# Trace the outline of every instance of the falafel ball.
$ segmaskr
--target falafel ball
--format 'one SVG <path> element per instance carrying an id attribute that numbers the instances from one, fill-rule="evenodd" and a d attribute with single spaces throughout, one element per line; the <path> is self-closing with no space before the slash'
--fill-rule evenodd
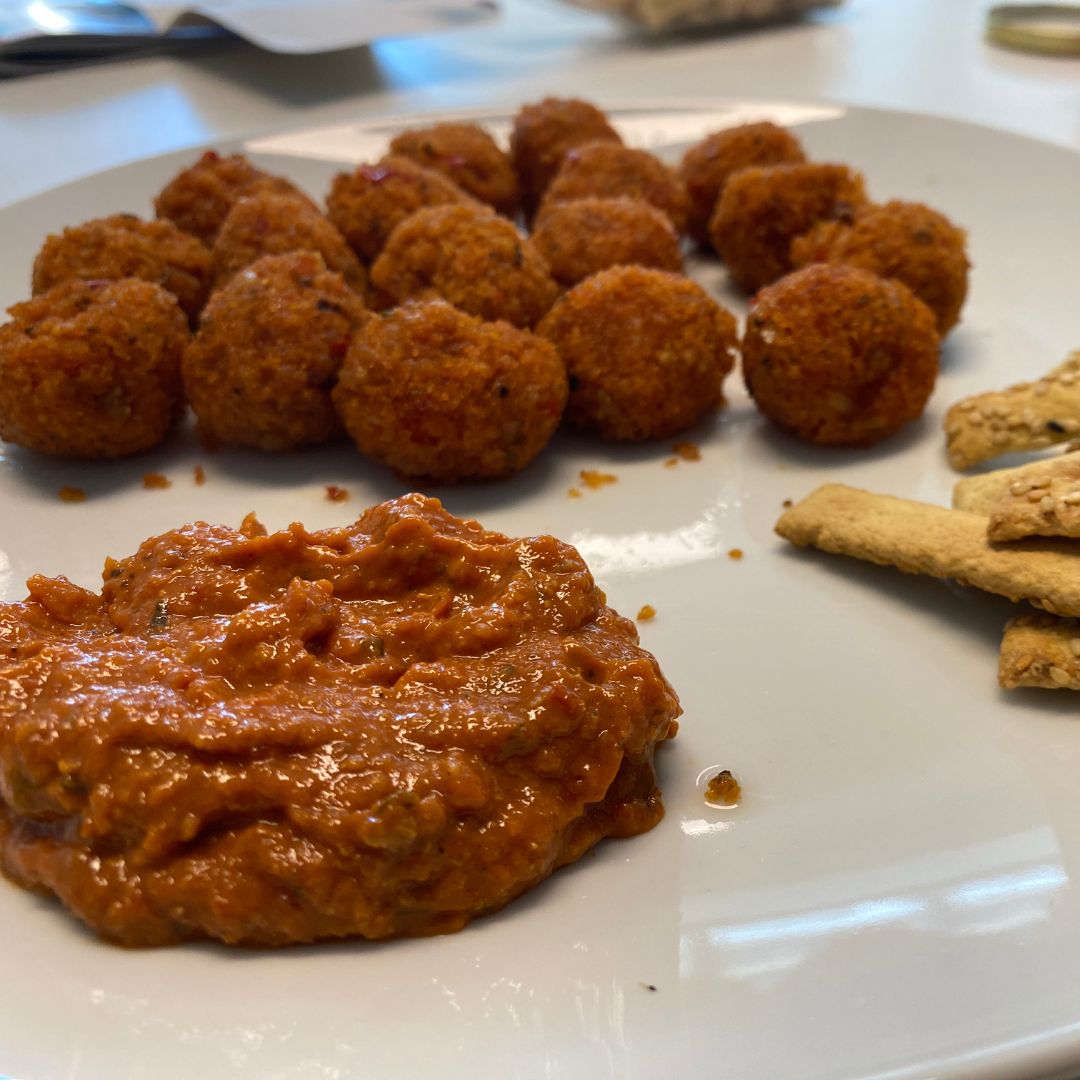
<path id="1" fill-rule="evenodd" d="M 563 203 L 549 204 L 537 221 L 530 238 L 534 247 L 547 262 L 556 281 L 565 286 L 573 286 L 592 274 L 616 265 L 640 265 L 673 272 L 682 272 L 683 260 L 678 234 L 667 215 L 642 199 L 619 198 L 586 198 Z"/>
<path id="2" fill-rule="evenodd" d="M 197 238 L 182 231 L 169 221 L 144 221 L 132 214 L 118 214 L 96 219 L 47 237 L 33 264 L 32 291 L 37 296 L 66 280 L 116 280 L 133 277 L 158 284 L 174 295 L 192 323 L 196 320 L 208 294 L 211 262 L 210 252 Z"/>
<path id="3" fill-rule="evenodd" d="M 736 284 L 750 294 L 792 270 L 790 250 L 792 240 L 807 231 L 820 221 L 849 219 L 856 208 L 866 202 L 863 176 L 842 165 L 809 163 L 745 168 L 729 177 L 709 223 L 709 237 Z"/>
<path id="4" fill-rule="evenodd" d="M 442 301 L 410 302 L 382 317 L 371 319 L 356 336 L 346 358 L 333 398 L 347 429 L 360 450 L 406 476 L 447 482 L 504 477 L 522 470 L 548 442 L 558 424 L 567 400 L 566 372 L 553 346 L 535 335 L 501 322 L 484 322 Z"/>
<path id="5" fill-rule="evenodd" d="M 11 321 L 0 327 L 0 438 L 48 455 L 76 458 L 115 458 L 146 450 L 162 442 L 183 407 L 180 376 L 181 355 L 189 339 L 188 323 L 173 294 L 143 279 L 127 278 L 114 281 L 69 280 L 30 300 L 10 307 Z"/>
<path id="6" fill-rule="evenodd" d="M 735 317 L 714 301 L 697 283 L 680 275 L 634 266 L 620 266 L 595 274 L 564 295 L 537 328 L 537 333 L 554 344 L 567 367 L 571 389 L 566 415 L 573 424 L 613 440 L 642 440 L 666 437 L 686 429 L 723 402 L 722 382 L 733 366 L 739 344 Z"/>
<path id="7" fill-rule="evenodd" d="M 688 233 L 703 246 L 709 247 L 708 223 L 729 176 L 746 167 L 806 162 L 806 156 L 799 140 L 788 130 L 768 121 L 743 124 L 711 133 L 686 151 L 679 172 L 689 198 Z"/>
<path id="8" fill-rule="evenodd" d="M 791 243 L 791 255 L 794 266 L 800 267 L 816 262 L 839 262 L 869 270 L 883 277 L 894 278 L 902 282 L 934 311 L 940 335 L 944 335 L 956 324 L 967 293 L 969 263 L 965 251 L 966 233 L 940 213 L 923 204 L 899 201 L 891 201 L 881 205 L 870 204 L 857 208 L 851 221 L 822 222 Z"/>
<path id="9" fill-rule="evenodd" d="M 183 170 L 167 184 L 157 196 L 154 203 L 157 218 L 170 220 L 184 231 L 196 237 L 211 248 L 221 226 L 233 205 L 241 198 L 263 191 L 294 194 L 307 200 L 306 195 L 287 179 L 269 174 L 255 167 L 244 155 L 236 154 L 225 157 L 210 149 L 191 166 Z"/>
<path id="10" fill-rule="evenodd" d="M 330 394 L 352 337 L 368 316 L 361 298 L 313 251 L 264 256 L 241 271 L 208 301 L 198 332 L 183 357 L 184 386 L 202 434 L 216 441 L 270 451 L 286 450 L 329 442 L 343 434 Z"/>
<path id="11" fill-rule="evenodd" d="M 329 269 L 341 274 L 347 284 L 362 296 L 366 295 L 367 277 L 365 269 L 335 226 L 306 200 L 292 195 L 269 192 L 261 192 L 236 202 L 222 226 L 212 252 L 215 288 L 220 288 L 237 272 L 264 255 L 306 250 L 319 252 Z"/>
<path id="12" fill-rule="evenodd" d="M 487 132 L 477 124 L 446 122 L 423 128 L 405 130 L 390 142 L 390 153 L 410 158 L 423 166 L 443 173 L 469 194 L 507 216 L 513 216 L 519 208 L 520 201 L 517 178 L 510 158 Z"/>
<path id="13" fill-rule="evenodd" d="M 546 190 L 540 213 L 552 204 L 589 197 L 611 197 L 622 196 L 644 200 L 668 215 L 677 232 L 681 233 L 686 227 L 688 207 L 687 195 L 682 182 L 672 168 L 650 153 L 609 142 L 599 142 L 576 147 L 567 151 L 560 169 Z"/>
<path id="14" fill-rule="evenodd" d="M 939 339 L 933 314 L 905 285 L 844 264 L 815 264 L 790 274 L 759 292 L 749 315 L 743 343 L 743 370 L 746 384 L 760 411 L 782 429 L 813 444 L 837 446 L 869 446 L 889 436 L 921 415 L 935 384 L 939 362 Z"/>
<path id="15" fill-rule="evenodd" d="M 424 167 L 407 157 L 392 154 L 373 164 L 361 164 L 352 173 L 340 173 L 334 179 L 326 200 L 328 216 L 360 258 L 369 262 L 377 257 L 394 228 L 403 220 L 421 208 L 449 204 L 473 203 L 474 199 L 439 171 Z"/>
<path id="16" fill-rule="evenodd" d="M 444 299 L 467 313 L 489 320 L 503 320 L 525 329 L 536 324 L 554 302 L 560 290 L 545 261 L 512 223 L 479 204 L 432 207 L 416 212 L 395 229 L 371 271 L 372 285 L 393 304 L 412 299 Z"/>
<path id="17" fill-rule="evenodd" d="M 594 105 L 579 99 L 546 98 L 539 102 L 523 106 L 514 119 L 510 140 L 510 152 L 520 187 L 523 207 L 528 218 L 534 214 L 549 184 L 559 170 L 568 149 L 588 143 L 604 141 L 621 144 L 622 139 L 611 125 L 606 114 Z"/>

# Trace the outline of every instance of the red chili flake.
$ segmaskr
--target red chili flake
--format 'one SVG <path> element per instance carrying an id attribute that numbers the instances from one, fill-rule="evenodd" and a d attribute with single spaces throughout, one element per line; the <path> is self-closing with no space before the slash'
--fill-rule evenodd
<path id="1" fill-rule="evenodd" d="M 333 502 L 343 502 L 347 500 L 349 496 L 347 489 L 336 485 L 327 485 L 325 490 L 327 499 Z"/>

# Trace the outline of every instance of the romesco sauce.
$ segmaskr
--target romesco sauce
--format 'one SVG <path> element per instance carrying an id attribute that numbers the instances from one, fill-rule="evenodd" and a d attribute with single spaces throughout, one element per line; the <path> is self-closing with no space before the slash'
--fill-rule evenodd
<path id="1" fill-rule="evenodd" d="M 679 704 L 652 656 L 638 646 L 634 625 L 609 608 L 576 550 L 547 535 L 513 540 L 452 516 L 435 500 L 412 494 L 370 509 L 348 527 L 308 533 L 300 524 L 270 535 L 251 517 L 237 530 L 198 522 L 148 540 L 130 559 L 107 562 L 101 596 L 60 579 L 31 578 L 26 602 L 0 604 L 0 852 L 5 873 L 22 885 L 51 892 L 100 934 L 126 945 L 158 945 L 204 936 L 234 943 L 277 945 L 351 935 L 373 938 L 452 931 L 505 903 L 606 836 L 628 836 L 651 828 L 663 814 L 652 765 L 654 746 L 675 734 Z"/>

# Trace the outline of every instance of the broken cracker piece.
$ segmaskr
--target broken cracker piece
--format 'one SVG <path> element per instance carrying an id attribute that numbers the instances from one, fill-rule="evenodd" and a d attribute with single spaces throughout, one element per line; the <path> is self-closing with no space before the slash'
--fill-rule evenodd
<path id="1" fill-rule="evenodd" d="M 1048 615 L 1025 615 L 1011 620 L 1005 627 L 1001 645 L 999 664 L 999 684 L 1006 689 L 1025 687 L 1080 690 L 1080 621 Z"/>
<path id="2" fill-rule="evenodd" d="M 960 401 L 949 409 L 944 420 L 948 456 L 953 467 L 960 470 L 1008 453 L 1029 451 L 1068 441 L 1080 434 L 1080 349 L 1073 352 L 1059 365 L 1036 381 L 1017 384 L 1004 390 L 980 394 Z"/>
<path id="3" fill-rule="evenodd" d="M 1063 536 L 1080 537 L 1080 455 L 1067 453 L 1014 468 L 1000 470 L 960 480 L 954 487 L 952 502 L 954 508 L 982 515 L 989 519 L 988 534 L 993 541 L 1005 541 L 1028 536 Z"/>
<path id="4" fill-rule="evenodd" d="M 1064 540 L 1025 540 L 1006 547 L 993 547 L 986 536 L 987 519 L 980 515 L 851 488 L 844 485 L 825 484 L 780 517 L 775 531 L 790 542 L 942 579 L 952 579 L 1014 600 L 1025 600 L 1048 611 L 1064 615 L 1080 615 L 1080 561 L 1075 546 Z"/>

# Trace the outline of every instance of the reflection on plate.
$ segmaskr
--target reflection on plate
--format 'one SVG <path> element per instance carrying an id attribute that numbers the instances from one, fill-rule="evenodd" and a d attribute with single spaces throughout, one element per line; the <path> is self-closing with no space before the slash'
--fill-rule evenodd
<path id="1" fill-rule="evenodd" d="M 649 835 L 607 845 L 502 912 L 450 937 L 379 944 L 349 943 L 258 954 L 204 945 L 133 954 L 96 942 L 53 905 L 9 886 L 0 888 L 0 920 L 7 929 L 0 1001 L 0 1074 L 22 1077 L 359 1076 L 648 1077 L 1034 1076 L 1080 1063 L 1080 1005 L 1071 991 L 1080 962 L 1080 900 L 1070 881 L 1080 870 L 1080 738 L 1071 697 L 998 693 L 992 672 L 1006 602 L 873 568 L 786 550 L 770 531 L 784 501 L 828 479 L 944 503 L 954 478 L 944 461 L 940 417 L 955 398 L 1047 369 L 1079 341 L 1074 312 L 1080 232 L 1080 158 L 1053 147 L 947 121 L 863 110 L 744 105 L 616 110 L 630 141 L 671 150 L 732 118 L 772 118 L 795 124 L 814 158 L 844 161 L 865 172 L 872 196 L 926 200 L 969 230 L 974 271 L 965 321 L 946 343 L 941 381 L 924 421 L 870 453 L 828 452 L 792 443 L 764 426 L 733 378 L 726 413 L 690 434 L 703 456 L 665 469 L 669 446 L 616 448 L 566 434 L 513 482 L 437 490 L 451 510 L 517 536 L 549 530 L 578 545 L 620 611 L 657 608 L 641 635 L 681 694 L 686 714 L 679 739 L 659 759 L 668 817 Z M 296 519 L 321 528 L 402 490 L 393 476 L 342 447 L 280 458 L 232 451 L 206 455 L 188 433 L 134 461 L 75 466 L 4 448 L 0 456 L 0 596 L 18 599 L 29 572 L 63 573 L 92 586 L 106 555 L 128 553 L 145 537 L 192 518 L 235 522 L 252 509 L 272 528 Z M 31 259 L 45 232 L 120 208 L 148 214 L 151 196 L 193 153 L 141 162 L 37 197 L 0 214 L 5 243 L 0 302 L 24 297 Z M 381 151 L 386 124 L 261 139 L 247 147 L 266 168 L 286 173 L 320 196 L 340 163 Z M 732 809 L 707 805 L 703 785 L 723 767 L 740 778 L 742 801 Z M 616 474 L 619 482 L 567 498 L 583 467 Z M 702 261 L 694 273 L 733 307 L 720 267 Z M 169 490 L 144 491 L 140 477 L 153 470 L 173 479 Z M 55 494 L 66 483 L 86 489 L 87 502 L 65 505 Z M 327 483 L 349 490 L 347 503 L 326 500 Z"/>

